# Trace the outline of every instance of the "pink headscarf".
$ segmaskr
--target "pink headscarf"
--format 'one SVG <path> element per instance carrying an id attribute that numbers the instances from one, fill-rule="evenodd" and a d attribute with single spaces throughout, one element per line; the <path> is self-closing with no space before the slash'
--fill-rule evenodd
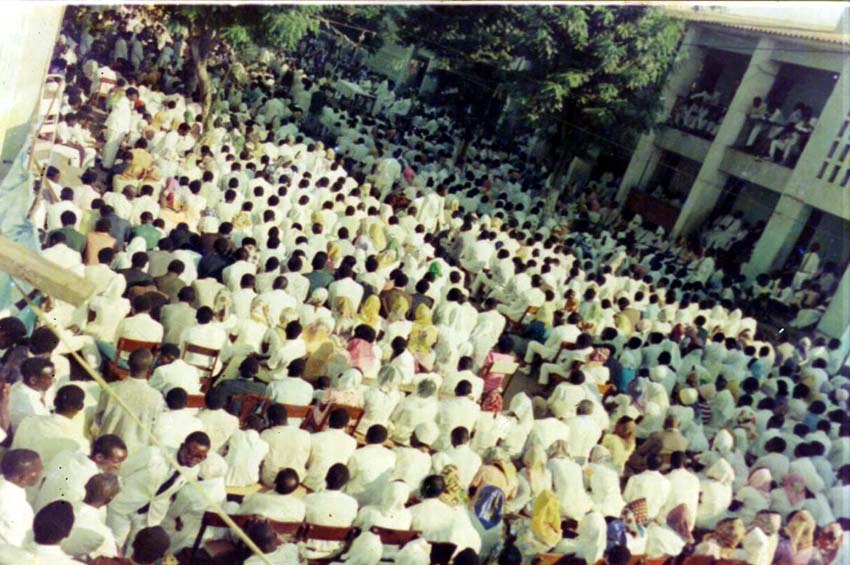
<path id="1" fill-rule="evenodd" d="M 783 479 L 782 484 L 788 499 L 791 505 L 794 506 L 798 505 L 805 497 L 805 491 L 803 488 L 802 492 L 798 492 L 798 487 L 805 487 L 805 480 L 800 475 L 789 473 Z"/>

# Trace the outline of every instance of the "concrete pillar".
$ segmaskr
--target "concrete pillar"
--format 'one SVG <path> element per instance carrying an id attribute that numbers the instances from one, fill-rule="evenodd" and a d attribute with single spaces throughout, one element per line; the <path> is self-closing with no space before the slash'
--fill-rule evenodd
<path id="1" fill-rule="evenodd" d="M 774 43 L 771 39 L 763 38 L 759 42 L 724 117 L 687 199 L 683 206 L 672 234 L 675 237 L 688 234 L 696 230 L 711 213 L 721 193 L 728 175 L 719 171 L 719 166 L 728 147 L 733 145 L 746 121 L 746 114 L 755 96 L 764 97 L 772 87 L 779 65 L 770 59 Z"/>
<path id="2" fill-rule="evenodd" d="M 795 197 L 783 194 L 780 198 L 770 218 L 754 248 L 750 260 L 743 268 L 743 273 L 752 281 L 759 273 L 766 272 L 781 265 L 785 260 L 799 237 L 811 213 L 811 207 Z"/>
<path id="3" fill-rule="evenodd" d="M 828 307 L 818 325 L 817 330 L 831 337 L 841 339 L 845 349 L 850 343 L 850 266 L 845 271 L 839 282 L 838 286 Z"/>
<path id="4" fill-rule="evenodd" d="M 4 161 L 11 161 L 17 155 L 29 131 L 30 120 L 38 102 L 40 89 L 47 71 L 64 13 L 64 6 L 46 3 L 11 3 L 4 7 L 3 16 L 0 20 L 0 90 L 3 94 L 0 98 L 0 157 Z"/>
<path id="5" fill-rule="evenodd" d="M 663 115 L 668 117 L 677 100 L 677 96 L 684 95 L 688 92 L 689 87 L 698 76 L 704 59 L 703 52 L 697 45 L 698 33 L 696 27 L 690 27 L 686 32 L 682 42 L 679 58 L 680 62 L 662 89 L 662 97 L 664 104 Z M 654 143 L 656 135 L 656 131 L 649 131 L 641 137 L 622 178 L 616 199 L 620 206 L 624 204 L 632 187 L 641 186 L 641 182 L 645 181 L 646 175 L 651 173 L 660 158 L 661 151 Z"/>

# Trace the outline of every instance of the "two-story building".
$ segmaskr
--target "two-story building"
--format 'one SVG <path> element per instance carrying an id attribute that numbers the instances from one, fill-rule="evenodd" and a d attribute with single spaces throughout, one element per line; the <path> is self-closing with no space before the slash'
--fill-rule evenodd
<path id="1" fill-rule="evenodd" d="M 773 22 L 753 24 L 751 19 L 720 13 L 674 11 L 689 20 L 681 48 L 681 61 L 665 86 L 666 124 L 641 137 L 622 180 L 617 199 L 628 206 L 637 201 L 644 210 L 655 210 L 655 222 L 666 226 L 676 238 L 697 232 L 710 217 L 737 209 L 748 223 L 766 223 L 743 272 L 749 277 L 772 269 L 793 268 L 802 250 L 819 241 L 822 261 L 834 261 L 839 268 L 840 284 L 817 329 L 825 334 L 850 340 L 850 95 L 850 30 L 844 17 L 836 31 L 806 29 Z M 752 119 L 754 98 L 762 98 L 766 118 Z M 812 117 L 803 123 L 794 120 L 802 115 Z"/>

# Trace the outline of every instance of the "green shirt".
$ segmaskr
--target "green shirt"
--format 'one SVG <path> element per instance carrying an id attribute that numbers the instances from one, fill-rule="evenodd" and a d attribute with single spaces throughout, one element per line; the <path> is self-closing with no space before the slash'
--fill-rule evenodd
<path id="1" fill-rule="evenodd" d="M 82 253 L 86 245 L 86 239 L 84 235 L 78 231 L 72 226 L 66 226 L 60 229 L 56 230 L 50 233 L 60 232 L 64 234 L 66 238 L 66 245 L 70 248 L 80 253 Z"/>
<path id="2" fill-rule="evenodd" d="M 151 250 L 155 248 L 162 237 L 161 232 L 151 224 L 143 224 L 136 227 L 132 230 L 133 237 L 141 237 L 146 241 L 146 250 Z"/>

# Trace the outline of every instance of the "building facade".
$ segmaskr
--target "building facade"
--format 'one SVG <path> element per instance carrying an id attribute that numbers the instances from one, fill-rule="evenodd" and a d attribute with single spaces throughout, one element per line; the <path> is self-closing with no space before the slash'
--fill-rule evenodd
<path id="1" fill-rule="evenodd" d="M 823 333 L 850 342 L 850 104 L 850 36 L 847 29 L 824 31 L 791 28 L 777 25 L 754 25 L 726 14 L 691 14 L 682 47 L 681 60 L 665 88 L 666 124 L 643 136 L 634 152 L 619 189 L 618 200 L 627 205 L 636 198 L 657 204 L 657 223 L 665 224 L 675 238 L 699 231 L 713 216 L 739 210 L 749 224 L 765 223 L 749 261 L 741 271 L 750 278 L 761 272 L 793 267 L 803 251 L 816 241 L 820 244 L 822 261 L 832 261 L 838 266 L 839 286 L 817 329 Z M 767 118 L 755 119 L 754 98 L 761 98 Z M 797 131 L 787 125 L 802 114 L 807 118 Z"/>

